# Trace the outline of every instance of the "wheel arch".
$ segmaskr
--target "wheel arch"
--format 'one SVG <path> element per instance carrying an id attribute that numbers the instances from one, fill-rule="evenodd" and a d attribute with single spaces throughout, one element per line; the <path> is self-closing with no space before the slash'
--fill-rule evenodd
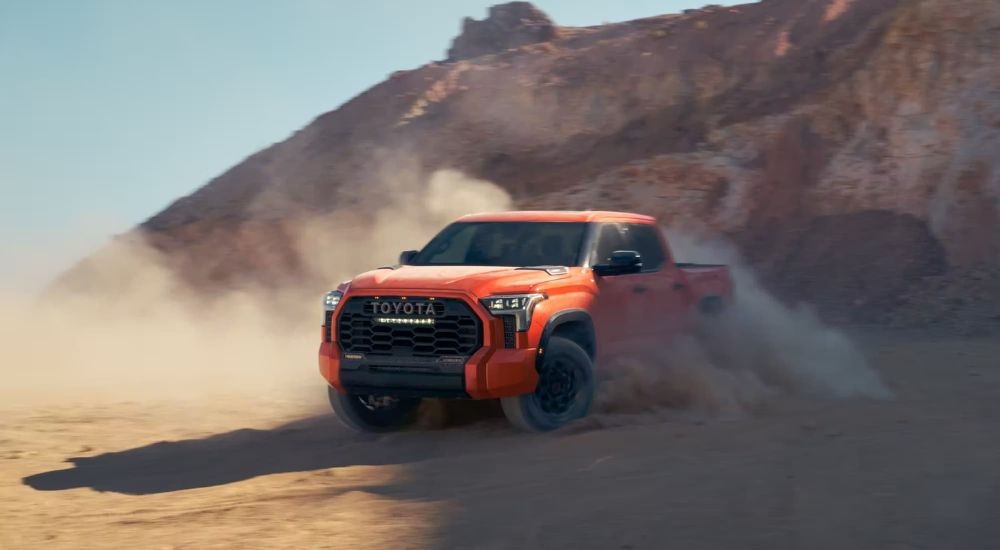
<path id="1" fill-rule="evenodd" d="M 596 357 L 596 347 L 597 343 L 593 320 L 588 312 L 582 309 L 568 309 L 553 314 L 548 320 L 542 332 L 538 345 L 539 351 L 536 366 L 540 365 L 544 355 L 544 351 L 548 344 L 551 337 L 557 335 L 571 340 L 580 345 L 592 360 Z"/>

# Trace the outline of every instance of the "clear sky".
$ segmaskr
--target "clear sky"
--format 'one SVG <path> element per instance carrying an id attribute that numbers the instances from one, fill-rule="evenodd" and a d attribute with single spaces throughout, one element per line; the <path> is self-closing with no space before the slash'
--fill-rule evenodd
<path id="1" fill-rule="evenodd" d="M 500 1 L 459 0 L 0 0 L 0 285 L 39 282 L 116 233 L 123 232 L 262 147 L 281 140 L 323 112 L 329 111 L 396 71 L 443 58 L 465 15 L 483 19 L 488 7 Z M 534 3 L 561 25 L 590 25 L 674 12 L 708 3 L 687 0 L 538 0 Z"/>

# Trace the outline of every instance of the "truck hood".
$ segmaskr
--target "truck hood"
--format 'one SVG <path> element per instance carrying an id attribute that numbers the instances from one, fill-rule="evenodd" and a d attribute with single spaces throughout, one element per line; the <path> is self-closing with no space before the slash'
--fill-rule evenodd
<path id="1" fill-rule="evenodd" d="M 541 269 L 522 269 L 507 267 L 483 266 L 402 266 L 395 269 L 380 269 L 367 272 L 356 277 L 350 284 L 351 290 L 366 291 L 396 290 L 412 292 L 441 290 L 464 291 L 480 297 L 511 292 L 524 292 L 541 283 L 569 277 L 568 273 L 552 275 Z"/>

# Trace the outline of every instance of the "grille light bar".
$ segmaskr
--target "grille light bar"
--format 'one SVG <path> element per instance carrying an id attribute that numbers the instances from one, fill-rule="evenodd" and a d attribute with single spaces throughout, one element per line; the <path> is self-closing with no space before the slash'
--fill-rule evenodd
<path id="1" fill-rule="evenodd" d="M 412 318 L 390 317 L 378 317 L 374 320 L 380 324 L 403 325 L 420 325 L 425 326 L 430 325 L 434 325 L 435 321 L 433 318 Z"/>

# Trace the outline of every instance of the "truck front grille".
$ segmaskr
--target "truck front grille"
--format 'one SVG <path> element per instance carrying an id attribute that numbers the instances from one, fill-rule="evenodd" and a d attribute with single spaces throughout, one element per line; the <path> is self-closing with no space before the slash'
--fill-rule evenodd
<path id="1" fill-rule="evenodd" d="M 479 318 L 466 303 L 459 299 L 409 297 L 405 300 L 399 297 L 353 297 L 346 301 L 339 315 L 337 327 L 337 338 L 344 353 L 359 353 L 372 356 L 425 357 L 457 356 L 468 357 L 482 346 L 482 325 Z M 431 303 L 432 314 L 424 313 Z"/>

